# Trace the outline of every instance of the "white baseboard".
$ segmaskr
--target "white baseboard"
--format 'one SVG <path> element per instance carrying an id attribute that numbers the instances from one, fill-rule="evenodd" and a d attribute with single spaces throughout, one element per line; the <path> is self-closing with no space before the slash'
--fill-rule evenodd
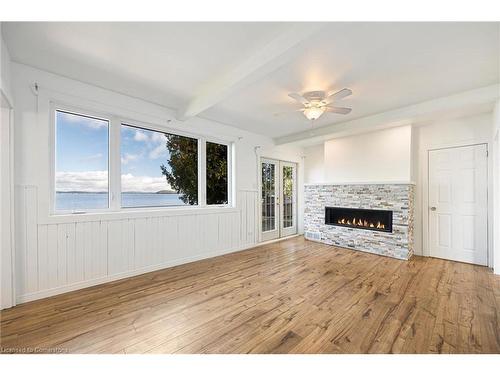
<path id="1" fill-rule="evenodd" d="M 183 258 L 170 261 L 149 266 L 112 275 L 84 281 L 27 294 L 17 296 L 16 303 L 19 304 L 32 301 L 57 295 L 93 286 L 110 282 L 151 272 L 201 260 L 223 255 L 248 249 L 262 244 L 252 243 L 233 248 L 214 252 L 204 253 L 190 257 Z"/>
<path id="2" fill-rule="evenodd" d="M 293 238 L 299 236 L 303 235 L 299 233 L 296 234 L 290 235 L 288 236 L 270 240 L 266 241 L 260 242 L 254 245 L 254 246 L 258 246 L 270 244 Z"/>

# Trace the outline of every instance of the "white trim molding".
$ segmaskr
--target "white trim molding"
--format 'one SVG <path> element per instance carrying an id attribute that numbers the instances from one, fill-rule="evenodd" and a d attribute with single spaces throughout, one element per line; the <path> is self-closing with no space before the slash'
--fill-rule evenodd
<path id="1" fill-rule="evenodd" d="M 0 119 L 2 126 L 0 130 L 0 167 L 1 171 L 0 176 L 0 188 L 1 192 L 0 197 L 1 200 L 0 205 L 0 264 L 1 268 L 0 273 L 0 309 L 7 308 L 14 306 L 16 302 L 16 287 L 15 278 L 16 274 L 15 233 L 15 215 L 14 159 L 14 111 L 11 99 L 7 96 L 2 87 L 0 90 L 0 96 L 2 111 L 2 116 L 8 116 L 8 121 L 4 123 L 4 118 Z"/>
<path id="2" fill-rule="evenodd" d="M 312 183 L 305 183 L 304 186 L 314 186 L 337 185 L 414 185 L 417 183 L 410 181 L 401 181 L 398 180 L 394 181 L 364 181 L 360 182 L 350 181 L 328 182 Z"/>

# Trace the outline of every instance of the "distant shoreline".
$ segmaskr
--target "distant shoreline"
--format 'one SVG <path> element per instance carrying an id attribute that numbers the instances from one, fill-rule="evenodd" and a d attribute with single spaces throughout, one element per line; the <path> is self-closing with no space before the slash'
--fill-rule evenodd
<path id="1" fill-rule="evenodd" d="M 83 211 L 90 209 L 101 209 L 109 207 L 111 195 L 106 192 L 94 192 L 70 191 L 56 193 L 54 197 L 56 210 Z M 120 204 L 122 208 L 137 207 L 156 207 L 183 206 L 187 204 L 183 200 L 183 195 L 177 193 L 171 194 L 151 192 L 153 193 L 139 192 L 125 192 L 120 195 Z"/>

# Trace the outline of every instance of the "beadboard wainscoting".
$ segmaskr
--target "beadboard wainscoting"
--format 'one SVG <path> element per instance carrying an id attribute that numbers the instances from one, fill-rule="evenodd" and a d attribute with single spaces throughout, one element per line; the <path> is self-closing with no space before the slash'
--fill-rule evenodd
<path id="1" fill-rule="evenodd" d="M 73 222 L 63 218 L 52 217 L 49 222 L 43 222 L 38 214 L 37 186 L 16 186 L 16 295 L 17 304 L 151 271 L 232 252 L 253 246 L 257 240 L 256 217 L 257 191 L 241 190 L 237 192 L 236 208 L 182 210 L 178 212 L 174 210 L 157 211 L 149 216 L 143 211 L 140 216 L 92 215 L 88 218 L 76 214 Z"/>

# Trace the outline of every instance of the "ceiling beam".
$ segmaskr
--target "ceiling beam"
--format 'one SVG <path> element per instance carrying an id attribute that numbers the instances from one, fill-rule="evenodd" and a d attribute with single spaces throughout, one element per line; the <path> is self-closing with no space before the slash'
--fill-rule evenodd
<path id="1" fill-rule="evenodd" d="M 215 105 L 227 97 L 232 93 L 265 76 L 291 60 L 296 54 L 297 46 L 316 32 L 326 24 L 319 23 L 294 23 L 285 31 L 281 33 L 262 47 L 255 51 L 243 61 L 231 68 L 226 70 L 224 74 L 208 81 L 200 87 L 195 96 L 184 108 L 178 111 L 177 115 L 177 119 L 183 121 L 195 116 Z"/>
<path id="2" fill-rule="evenodd" d="M 291 143 L 303 146 L 317 144 L 336 137 L 377 130 L 409 124 L 421 123 L 432 120 L 440 116 L 452 115 L 454 113 L 461 116 L 470 113 L 474 113 L 475 108 L 490 110 L 495 102 L 500 96 L 500 86 L 497 84 L 431 100 L 393 110 L 372 115 L 348 121 L 333 124 L 317 128 L 312 128 L 303 132 L 295 133 L 273 139 L 276 145 L 288 144 Z"/>

